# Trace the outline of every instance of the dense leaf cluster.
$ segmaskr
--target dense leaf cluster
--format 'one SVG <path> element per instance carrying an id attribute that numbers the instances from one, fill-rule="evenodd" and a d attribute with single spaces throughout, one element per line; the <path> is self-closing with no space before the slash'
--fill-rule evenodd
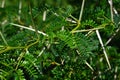
<path id="1" fill-rule="evenodd" d="M 120 80 L 120 60 L 119 39 L 120 41 L 119 30 L 118 32 L 115 30 L 119 29 L 120 23 L 120 10 L 119 6 L 120 0 L 114 0 L 113 3 L 115 8 L 118 12 L 118 14 L 114 14 L 114 21 L 111 21 L 109 3 L 105 0 L 86 0 L 81 21 L 80 22 L 78 18 L 81 10 L 82 0 L 55 0 L 57 1 L 51 0 L 31 0 L 27 1 L 23 0 L 1 0 L 0 2 L 0 6 L 4 4 L 0 9 L 0 48 L 0 80 Z M 98 29 L 101 35 L 101 39 L 103 40 L 104 46 L 101 46 L 100 39 L 99 41 L 96 31 Z M 111 70 L 109 67 L 104 54 L 103 47 L 104 47 L 107 54 L 108 59 L 110 62 Z M 114 36 L 109 44 L 105 45 L 105 43 L 113 36 Z M 113 44 L 116 42 L 118 44 Z M 20 7 L 21 4 L 21 9 Z M 5 5 L 4 2 L 5 1 Z"/>

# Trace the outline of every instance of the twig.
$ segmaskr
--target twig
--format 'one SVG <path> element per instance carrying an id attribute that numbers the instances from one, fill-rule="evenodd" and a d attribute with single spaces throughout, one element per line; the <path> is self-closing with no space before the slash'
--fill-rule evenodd
<path id="1" fill-rule="evenodd" d="M 77 22 L 76 21 L 71 19 L 72 18 L 66 18 L 66 21 L 76 24 Z"/>
<path id="2" fill-rule="evenodd" d="M 108 2 L 110 6 L 111 17 L 111 21 L 114 22 L 113 16 L 113 12 L 114 10 L 115 14 L 117 14 L 117 10 L 116 12 L 115 8 L 113 8 L 113 4 L 112 0 L 108 0 Z M 105 44 L 106 45 L 110 43 L 110 42 L 118 32 L 119 31 L 119 27 L 115 32 L 108 40 Z"/>
<path id="3" fill-rule="evenodd" d="M 71 15 L 70 16 L 77 24 L 78 19 Z"/>
<path id="4" fill-rule="evenodd" d="M 90 29 L 78 30 L 72 32 L 72 33 L 83 32 L 94 31 L 94 30 L 103 29 L 105 27 L 100 27 L 96 28 Z"/>
<path id="5" fill-rule="evenodd" d="M 118 66 L 117 67 L 116 65 L 115 70 L 114 80 L 117 80 L 117 78 Z"/>
<path id="6" fill-rule="evenodd" d="M 94 70 L 90 64 L 86 61 L 85 62 L 85 63 L 93 72 Z"/>
<path id="7" fill-rule="evenodd" d="M 118 28 L 115 32 L 108 40 L 105 44 L 105 46 L 109 44 L 114 37 L 115 37 L 118 32 L 119 32 L 120 28 Z"/>
<path id="8" fill-rule="evenodd" d="M 85 63 L 93 72 L 94 70 L 90 64 L 85 60 L 84 61 Z M 80 53 L 77 49 L 76 51 L 78 54 L 79 56 L 80 54 Z"/>
<path id="9" fill-rule="evenodd" d="M 41 51 L 37 57 L 37 58 L 40 57 L 45 50 L 45 47 L 43 47 L 42 51 Z"/>
<path id="10" fill-rule="evenodd" d="M 116 9 L 114 7 L 113 10 L 114 12 L 118 17 L 119 15 Z"/>
<path id="11" fill-rule="evenodd" d="M 111 18 L 112 23 L 114 21 L 113 18 L 113 4 L 112 0 L 108 0 L 108 2 L 110 6 Z"/>
<path id="12" fill-rule="evenodd" d="M 88 36 L 93 33 L 93 31 L 89 31 L 86 35 L 85 33 L 85 36 Z"/>
<path id="13" fill-rule="evenodd" d="M 18 15 L 19 13 L 18 19 L 20 22 L 21 17 L 20 17 L 22 5 L 22 0 L 19 1 L 19 6 Z"/>
<path id="14" fill-rule="evenodd" d="M 83 12 L 85 1 L 86 0 L 83 0 L 82 3 L 81 10 L 80 11 L 79 20 L 77 20 L 77 25 L 74 29 L 73 28 L 71 32 L 75 31 L 76 30 L 80 27 L 80 23 L 82 18 Z"/>
<path id="15" fill-rule="evenodd" d="M 5 4 L 5 0 L 2 0 L 2 4 L 1 7 L 4 8 Z"/>
<path id="16" fill-rule="evenodd" d="M 109 44 L 111 41 L 116 35 L 120 30 L 119 25 L 120 25 L 120 21 L 117 25 L 118 28 L 114 33 L 108 40 L 105 44 L 105 46 Z M 114 8 L 113 9 L 114 13 L 119 17 L 117 10 Z"/>
<path id="17" fill-rule="evenodd" d="M 47 20 L 46 19 L 47 11 L 44 11 L 43 14 L 43 21 Z"/>
<path id="18" fill-rule="evenodd" d="M 107 54 L 104 46 L 99 32 L 100 31 L 96 30 L 96 33 L 100 43 L 103 50 L 103 52 L 104 54 L 109 67 L 110 70 L 111 68 L 111 67 Z"/>
<path id="19" fill-rule="evenodd" d="M 35 29 L 30 28 L 22 25 L 11 23 L 9 24 L 22 28 L 32 31 L 36 32 L 35 31 Z M 45 36 L 49 36 L 45 33 L 40 31 L 38 31 L 38 33 L 44 35 Z"/>
<path id="20" fill-rule="evenodd" d="M 86 0 L 83 0 L 82 3 L 81 9 L 79 17 L 79 23 L 81 21 L 83 12 L 85 1 Z"/>

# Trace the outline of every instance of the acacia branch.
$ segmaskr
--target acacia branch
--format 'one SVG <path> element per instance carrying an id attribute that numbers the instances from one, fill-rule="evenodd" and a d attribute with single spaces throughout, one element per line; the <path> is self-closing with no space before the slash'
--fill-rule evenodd
<path id="1" fill-rule="evenodd" d="M 9 23 L 12 25 L 22 28 L 32 31 L 36 32 L 35 31 L 35 29 L 31 28 L 21 25 L 13 23 Z M 45 33 L 37 30 L 39 34 L 41 34 L 45 36 L 49 36 Z"/>

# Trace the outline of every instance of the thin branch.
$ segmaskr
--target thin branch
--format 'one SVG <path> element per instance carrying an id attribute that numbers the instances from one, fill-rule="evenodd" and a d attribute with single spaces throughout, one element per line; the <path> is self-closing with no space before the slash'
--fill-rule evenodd
<path id="1" fill-rule="evenodd" d="M 114 21 L 113 18 L 113 4 L 112 0 L 108 0 L 108 2 L 110 6 L 111 18 L 112 23 Z"/>
<path id="2" fill-rule="evenodd" d="M 22 0 L 19 1 L 19 6 L 18 15 L 19 13 L 18 19 L 20 22 L 21 17 L 20 17 L 22 5 Z"/>
<path id="3" fill-rule="evenodd" d="M 116 9 L 114 8 L 113 7 L 114 15 L 115 13 L 118 17 L 119 15 Z"/>
<path id="4" fill-rule="evenodd" d="M 44 11 L 43 14 L 43 21 L 47 20 L 46 19 L 47 11 Z"/>
<path id="5" fill-rule="evenodd" d="M 85 1 L 86 0 L 83 0 L 82 3 L 81 10 L 80 11 L 79 20 L 77 20 L 77 25 L 74 29 L 73 28 L 71 32 L 74 33 L 72 32 L 76 30 L 80 27 L 80 23 L 82 18 L 83 12 Z"/>
<path id="6" fill-rule="evenodd" d="M 85 32 L 92 31 L 100 29 L 103 29 L 105 27 L 99 27 L 97 28 L 87 29 L 81 30 L 77 30 L 72 32 L 72 33 Z"/>
<path id="7" fill-rule="evenodd" d="M 45 50 L 45 47 L 43 47 L 42 51 L 41 51 L 37 57 L 37 58 L 40 57 Z"/>
<path id="8" fill-rule="evenodd" d="M 66 21 L 76 24 L 77 22 L 76 21 L 71 19 L 72 18 L 66 18 Z"/>
<path id="9" fill-rule="evenodd" d="M 114 80 L 117 80 L 117 78 L 118 66 L 116 66 L 115 69 Z"/>
<path id="10" fill-rule="evenodd" d="M 85 60 L 84 61 L 85 63 L 93 72 L 94 70 L 90 64 Z M 76 51 L 78 54 L 79 56 L 80 54 L 80 53 L 77 49 Z"/>
<path id="11" fill-rule="evenodd" d="M 79 17 L 79 23 L 81 21 L 83 12 L 85 1 L 86 0 L 83 0 L 82 3 L 81 9 Z"/>
<path id="12" fill-rule="evenodd" d="M 96 30 L 96 33 L 100 43 L 103 50 L 103 52 L 104 54 L 109 67 L 110 70 L 111 68 L 111 67 L 107 54 L 104 46 L 99 32 L 100 31 Z"/>
<path id="13" fill-rule="evenodd" d="M 88 36 L 93 33 L 93 31 L 89 31 L 86 35 L 85 33 L 85 36 Z"/>
<path id="14" fill-rule="evenodd" d="M 85 63 L 93 72 L 94 70 L 90 64 L 86 61 L 85 62 Z"/>
<path id="15" fill-rule="evenodd" d="M 34 31 L 35 33 L 35 29 L 30 28 L 22 25 L 11 23 L 10 24 L 14 26 L 15 26 L 26 29 L 32 31 Z M 45 36 L 49 36 L 45 33 L 40 31 L 38 31 L 38 33 L 44 35 Z"/>
<path id="16" fill-rule="evenodd" d="M 120 30 L 120 28 L 118 28 L 115 32 L 108 40 L 105 44 L 105 46 L 109 44 L 116 35 Z"/>
<path id="17" fill-rule="evenodd" d="M 113 15 L 113 10 L 118 17 L 118 14 L 115 8 L 113 8 L 113 4 L 112 0 L 108 0 L 108 2 L 110 6 L 111 17 L 111 21 L 114 22 Z M 119 31 L 120 29 L 118 28 L 115 32 L 109 39 L 106 43 L 105 45 L 109 44 L 110 42 Z"/>
<path id="18" fill-rule="evenodd" d="M 1 7 L 4 8 L 5 4 L 5 0 L 2 0 L 2 4 Z"/>
<path id="19" fill-rule="evenodd" d="M 78 19 L 71 15 L 70 16 L 77 24 Z"/>

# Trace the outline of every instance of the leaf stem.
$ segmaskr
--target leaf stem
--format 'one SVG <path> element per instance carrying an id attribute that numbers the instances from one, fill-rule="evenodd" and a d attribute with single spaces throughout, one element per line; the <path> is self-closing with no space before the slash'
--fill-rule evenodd
<path id="1" fill-rule="evenodd" d="M 26 47 L 15 47 L 7 46 L 6 49 L 0 51 L 0 54 L 10 50 L 17 49 L 21 49 Z M 5 49 L 5 46 L 4 47 Z"/>
<path id="2" fill-rule="evenodd" d="M 1 31 L 0 30 L 0 34 L 5 44 L 5 45 L 9 45 L 8 44 Z"/>

